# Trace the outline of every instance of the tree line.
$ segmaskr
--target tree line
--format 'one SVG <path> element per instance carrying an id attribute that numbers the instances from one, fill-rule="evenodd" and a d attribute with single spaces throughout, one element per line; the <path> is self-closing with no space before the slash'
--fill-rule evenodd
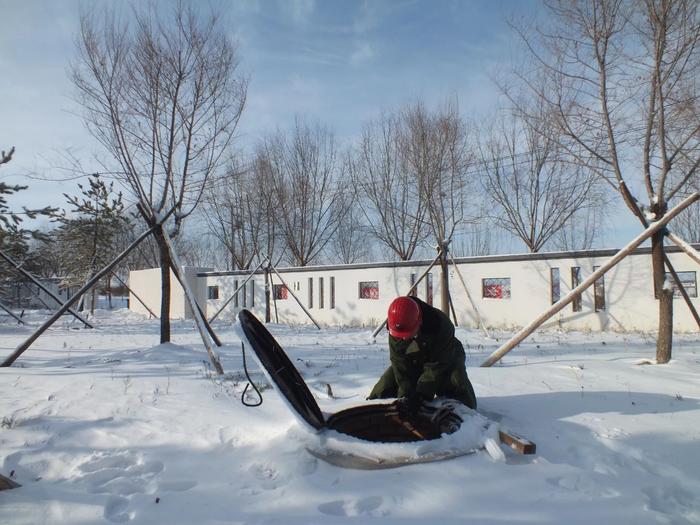
<path id="1" fill-rule="evenodd" d="M 103 147 L 102 173 L 117 180 L 143 225 L 155 228 L 153 254 L 162 270 L 164 312 L 168 311 L 170 257 L 164 238 L 181 238 L 187 257 L 203 244 L 181 235 L 183 224 L 199 214 L 209 233 L 212 251 L 224 250 L 226 267 L 246 269 L 267 256 L 273 263 L 300 265 L 327 262 L 351 262 L 380 255 L 405 261 L 451 242 L 453 251 L 476 255 L 497 248 L 496 230 L 518 239 L 526 250 L 590 248 L 600 236 L 607 210 L 621 202 L 644 225 L 663 214 L 671 203 L 697 188 L 700 147 L 698 87 L 700 29 L 697 0 L 592 0 L 588 2 L 545 0 L 543 24 L 512 23 L 524 54 L 496 84 L 507 103 L 487 119 L 466 119 L 453 99 L 431 108 L 420 100 L 388 109 L 366 124 L 353 144 L 339 144 L 329 126 L 298 116 L 291 128 L 268 133 L 247 153 L 236 152 L 235 132 L 246 104 L 248 80 L 240 71 L 238 51 L 216 11 L 201 12 L 180 4 L 168 10 L 134 6 L 127 16 L 115 10 L 82 12 L 71 76 L 87 128 Z M 662 231 L 653 238 L 654 286 L 660 305 L 659 357 L 669 355 L 673 305 L 666 281 L 667 261 Z M 692 210 L 671 225 L 697 242 L 697 212 Z M 169 333 L 167 316 L 161 316 L 162 333 Z M 166 212 L 174 215 L 167 227 L 160 222 Z"/>

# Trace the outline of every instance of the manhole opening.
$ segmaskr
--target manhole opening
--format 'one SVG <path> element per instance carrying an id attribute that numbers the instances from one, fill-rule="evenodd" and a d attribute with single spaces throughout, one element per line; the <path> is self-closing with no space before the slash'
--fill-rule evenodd
<path id="1" fill-rule="evenodd" d="M 455 431 L 458 427 L 449 429 L 442 428 L 428 417 L 417 416 L 410 418 L 403 418 L 397 409 L 394 403 L 357 406 L 333 414 L 326 420 L 326 427 L 348 435 L 372 442 L 410 442 L 437 439 L 445 432 Z"/>

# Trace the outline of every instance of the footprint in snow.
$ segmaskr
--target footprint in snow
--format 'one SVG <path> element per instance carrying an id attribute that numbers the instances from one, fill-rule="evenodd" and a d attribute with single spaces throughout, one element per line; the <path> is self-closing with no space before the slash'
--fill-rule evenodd
<path id="1" fill-rule="evenodd" d="M 555 478 L 551 478 L 547 480 L 550 484 L 584 495 L 591 499 L 606 498 L 612 498 L 619 497 L 620 493 L 611 487 L 607 487 L 585 475 L 579 475 L 573 474 Z"/>
<path id="2" fill-rule="evenodd" d="M 285 482 L 280 475 L 279 471 L 270 463 L 258 463 L 256 462 L 251 465 L 248 470 L 259 481 L 262 488 L 268 490 L 273 490 Z"/>
<path id="3" fill-rule="evenodd" d="M 686 520 L 682 523 L 700 523 L 700 503 L 692 493 L 684 487 L 677 483 L 672 483 L 667 485 L 648 487 L 642 490 L 647 499 L 646 509 L 671 517 L 676 517 L 681 516 Z"/>
<path id="4" fill-rule="evenodd" d="M 184 480 L 182 481 L 163 481 L 158 484 L 158 490 L 166 492 L 183 492 L 189 490 L 193 488 L 197 485 L 197 481 L 190 481 Z"/>
<path id="5" fill-rule="evenodd" d="M 325 515 L 350 517 L 363 516 L 384 516 L 388 515 L 388 511 L 381 512 L 377 512 L 383 503 L 383 498 L 379 496 L 375 496 L 353 500 L 337 500 L 322 504 L 318 506 L 318 510 Z"/>
<path id="6" fill-rule="evenodd" d="M 164 464 L 158 460 L 145 461 L 143 455 L 130 451 L 124 451 L 113 454 L 97 453 L 77 467 L 78 474 L 73 481 L 87 485 L 87 492 L 97 494 L 109 494 L 104 513 L 105 518 L 116 523 L 121 523 L 132 520 L 135 512 L 129 511 L 129 498 L 135 494 L 153 494 L 158 488 L 155 477 L 164 470 Z"/>
<path id="7" fill-rule="evenodd" d="M 135 514 L 129 511 L 129 501 L 125 498 L 117 496 L 111 496 L 105 506 L 104 515 L 106 519 L 115 523 L 123 523 L 132 520 Z"/>

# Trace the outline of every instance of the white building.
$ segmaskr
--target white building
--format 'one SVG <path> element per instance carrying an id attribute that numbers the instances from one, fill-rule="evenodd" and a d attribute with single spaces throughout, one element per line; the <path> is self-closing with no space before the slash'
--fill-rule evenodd
<path id="1" fill-rule="evenodd" d="M 524 326 L 580 282 L 615 254 L 616 250 L 589 250 L 583 251 L 456 258 L 457 267 L 466 284 L 466 290 L 452 264 L 449 273 L 450 291 L 459 327 L 478 327 L 480 320 L 488 328 L 514 328 Z M 320 325 L 375 327 L 384 320 L 389 303 L 397 296 L 406 294 L 412 284 L 428 267 L 432 261 L 399 262 L 282 268 L 277 268 L 288 289 L 274 272 L 270 273 L 272 284 L 270 307 L 272 321 L 291 324 L 312 323 L 293 297 L 297 297 Z M 623 260 L 592 287 L 548 322 L 543 327 L 601 331 L 652 331 L 658 327 L 658 304 L 654 297 L 650 248 L 641 248 Z M 240 308 L 247 308 L 261 318 L 265 318 L 265 273 L 259 270 L 232 299 L 232 294 L 251 274 L 245 271 L 218 272 L 207 269 L 186 268 L 185 273 L 201 307 L 209 319 L 228 301 L 217 319 L 233 320 Z M 130 272 L 130 286 L 155 313 L 160 310 L 160 268 Z M 696 265 L 687 255 L 674 248 L 667 248 L 668 256 L 685 285 L 693 303 L 698 309 Z M 418 297 L 440 306 L 440 267 L 434 267 L 417 288 Z M 697 331 L 698 327 L 678 290 L 674 312 L 674 328 L 678 331 Z M 171 315 L 174 319 L 191 317 L 181 286 L 173 278 Z M 147 314 L 146 309 L 131 295 L 130 309 Z"/>

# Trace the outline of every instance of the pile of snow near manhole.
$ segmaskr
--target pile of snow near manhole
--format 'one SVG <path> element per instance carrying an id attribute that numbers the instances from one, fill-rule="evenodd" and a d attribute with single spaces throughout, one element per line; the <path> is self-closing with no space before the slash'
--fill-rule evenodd
<path id="1" fill-rule="evenodd" d="M 443 460 L 470 454 L 485 448 L 494 459 L 504 460 L 505 456 L 498 446 L 498 425 L 460 403 L 452 409 L 463 421 L 454 433 L 445 433 L 437 439 L 402 442 L 373 442 L 358 438 L 333 430 L 314 433 L 300 431 L 292 434 L 301 442 L 310 453 L 335 465 L 351 468 L 372 469 L 395 467 L 409 464 Z"/>

